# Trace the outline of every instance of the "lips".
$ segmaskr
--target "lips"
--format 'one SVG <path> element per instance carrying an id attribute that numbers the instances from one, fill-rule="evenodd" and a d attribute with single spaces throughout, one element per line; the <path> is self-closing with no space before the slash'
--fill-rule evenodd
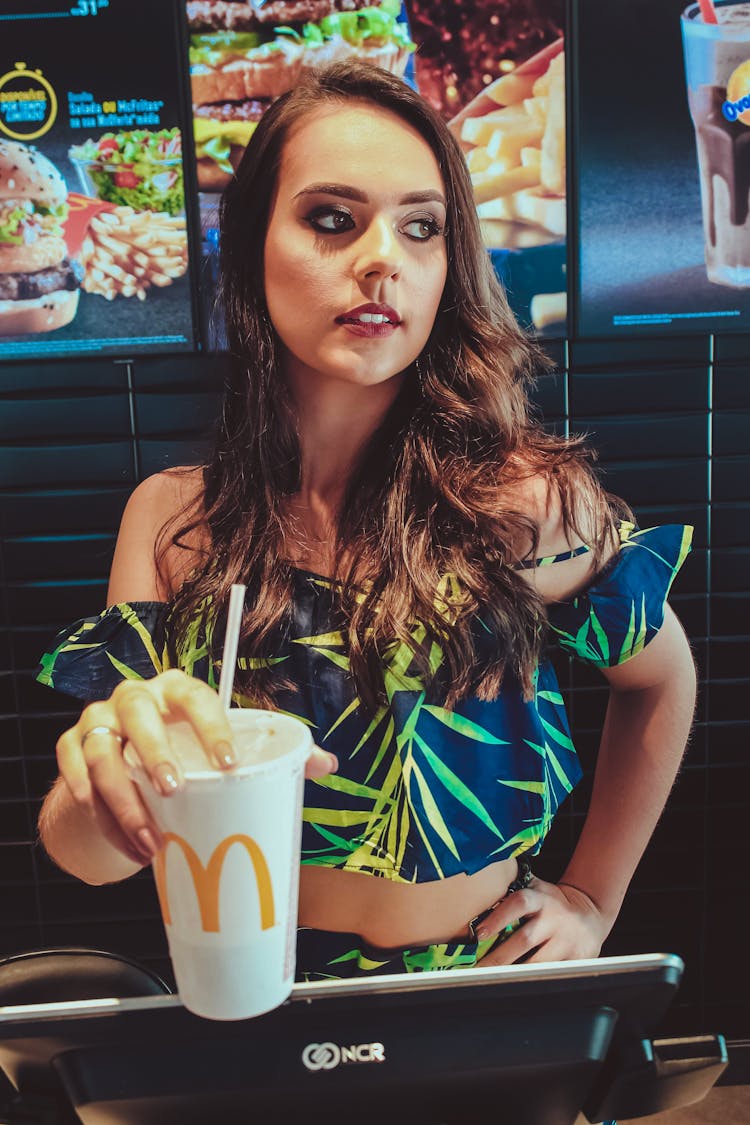
<path id="1" fill-rule="evenodd" d="M 392 307 L 385 304 L 368 303 L 351 310 L 336 318 L 336 322 L 355 334 L 360 336 L 383 337 L 391 335 L 402 323 L 399 314 Z"/>

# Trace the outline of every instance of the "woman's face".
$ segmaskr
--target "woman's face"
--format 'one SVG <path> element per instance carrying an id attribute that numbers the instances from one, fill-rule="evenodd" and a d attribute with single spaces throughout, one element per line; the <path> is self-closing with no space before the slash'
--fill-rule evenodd
<path id="1" fill-rule="evenodd" d="M 405 369 L 422 351 L 432 328 L 447 275 L 445 186 L 434 154 L 418 133 L 395 115 L 368 103 L 323 107 L 306 117 L 292 130 L 283 151 L 276 195 L 273 202 L 264 251 L 265 293 L 271 320 L 281 341 L 286 372 L 294 383 L 314 375 L 364 386 L 382 383 Z"/>

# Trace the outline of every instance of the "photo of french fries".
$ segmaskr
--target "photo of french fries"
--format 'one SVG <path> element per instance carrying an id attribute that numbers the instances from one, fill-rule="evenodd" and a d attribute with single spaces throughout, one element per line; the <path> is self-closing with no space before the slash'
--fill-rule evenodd
<path id="1" fill-rule="evenodd" d="M 520 250 L 566 239 L 565 61 L 562 40 L 492 82 L 450 125 L 464 151 L 471 177 L 483 239 L 487 248 Z M 537 329 L 566 318 L 566 293 L 541 293 L 532 300 L 531 315 Z"/>
<path id="2" fill-rule="evenodd" d="M 145 301 L 150 287 L 165 288 L 186 273 L 188 262 L 187 232 L 184 216 L 172 216 L 164 212 L 138 212 L 127 206 L 118 206 L 111 210 L 101 212 L 91 220 L 87 236 L 83 242 L 80 259 L 84 269 L 83 289 L 88 293 L 99 295 L 110 301 L 119 296 Z"/>

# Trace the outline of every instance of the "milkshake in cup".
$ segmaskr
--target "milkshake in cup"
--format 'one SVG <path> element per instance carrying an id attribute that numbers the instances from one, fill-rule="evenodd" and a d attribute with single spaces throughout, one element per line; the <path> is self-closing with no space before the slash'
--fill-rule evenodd
<path id="1" fill-rule="evenodd" d="M 304 767 L 313 745 L 310 731 L 300 720 L 270 711 L 233 709 L 228 712 L 239 762 L 233 770 L 219 771 L 210 766 L 191 726 L 184 722 L 168 724 L 171 750 L 183 780 L 180 788 L 167 798 L 158 794 L 130 745 L 125 749 L 125 760 L 162 835 L 163 843 L 152 864 L 179 995 L 185 1007 L 199 1016 L 219 1020 L 245 1019 L 273 1009 L 287 998 L 294 982 Z"/>
<path id="2" fill-rule="evenodd" d="M 689 104 L 695 130 L 701 190 L 707 276 L 711 282 L 739 288 L 750 287 L 750 2 L 723 2 L 714 3 L 717 23 L 705 22 L 698 3 L 688 5 L 681 19 Z"/>

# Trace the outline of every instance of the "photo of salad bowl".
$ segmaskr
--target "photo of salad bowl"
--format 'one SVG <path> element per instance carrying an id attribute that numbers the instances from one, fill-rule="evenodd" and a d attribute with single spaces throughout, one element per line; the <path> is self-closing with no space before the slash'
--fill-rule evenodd
<path id="1" fill-rule="evenodd" d="M 130 207 L 139 212 L 150 211 L 178 215 L 185 213 L 181 134 L 178 127 L 156 131 L 140 130 L 106 133 L 97 139 L 90 139 L 69 149 L 69 157 L 78 174 L 82 192 L 87 195 L 118 206 Z"/>

